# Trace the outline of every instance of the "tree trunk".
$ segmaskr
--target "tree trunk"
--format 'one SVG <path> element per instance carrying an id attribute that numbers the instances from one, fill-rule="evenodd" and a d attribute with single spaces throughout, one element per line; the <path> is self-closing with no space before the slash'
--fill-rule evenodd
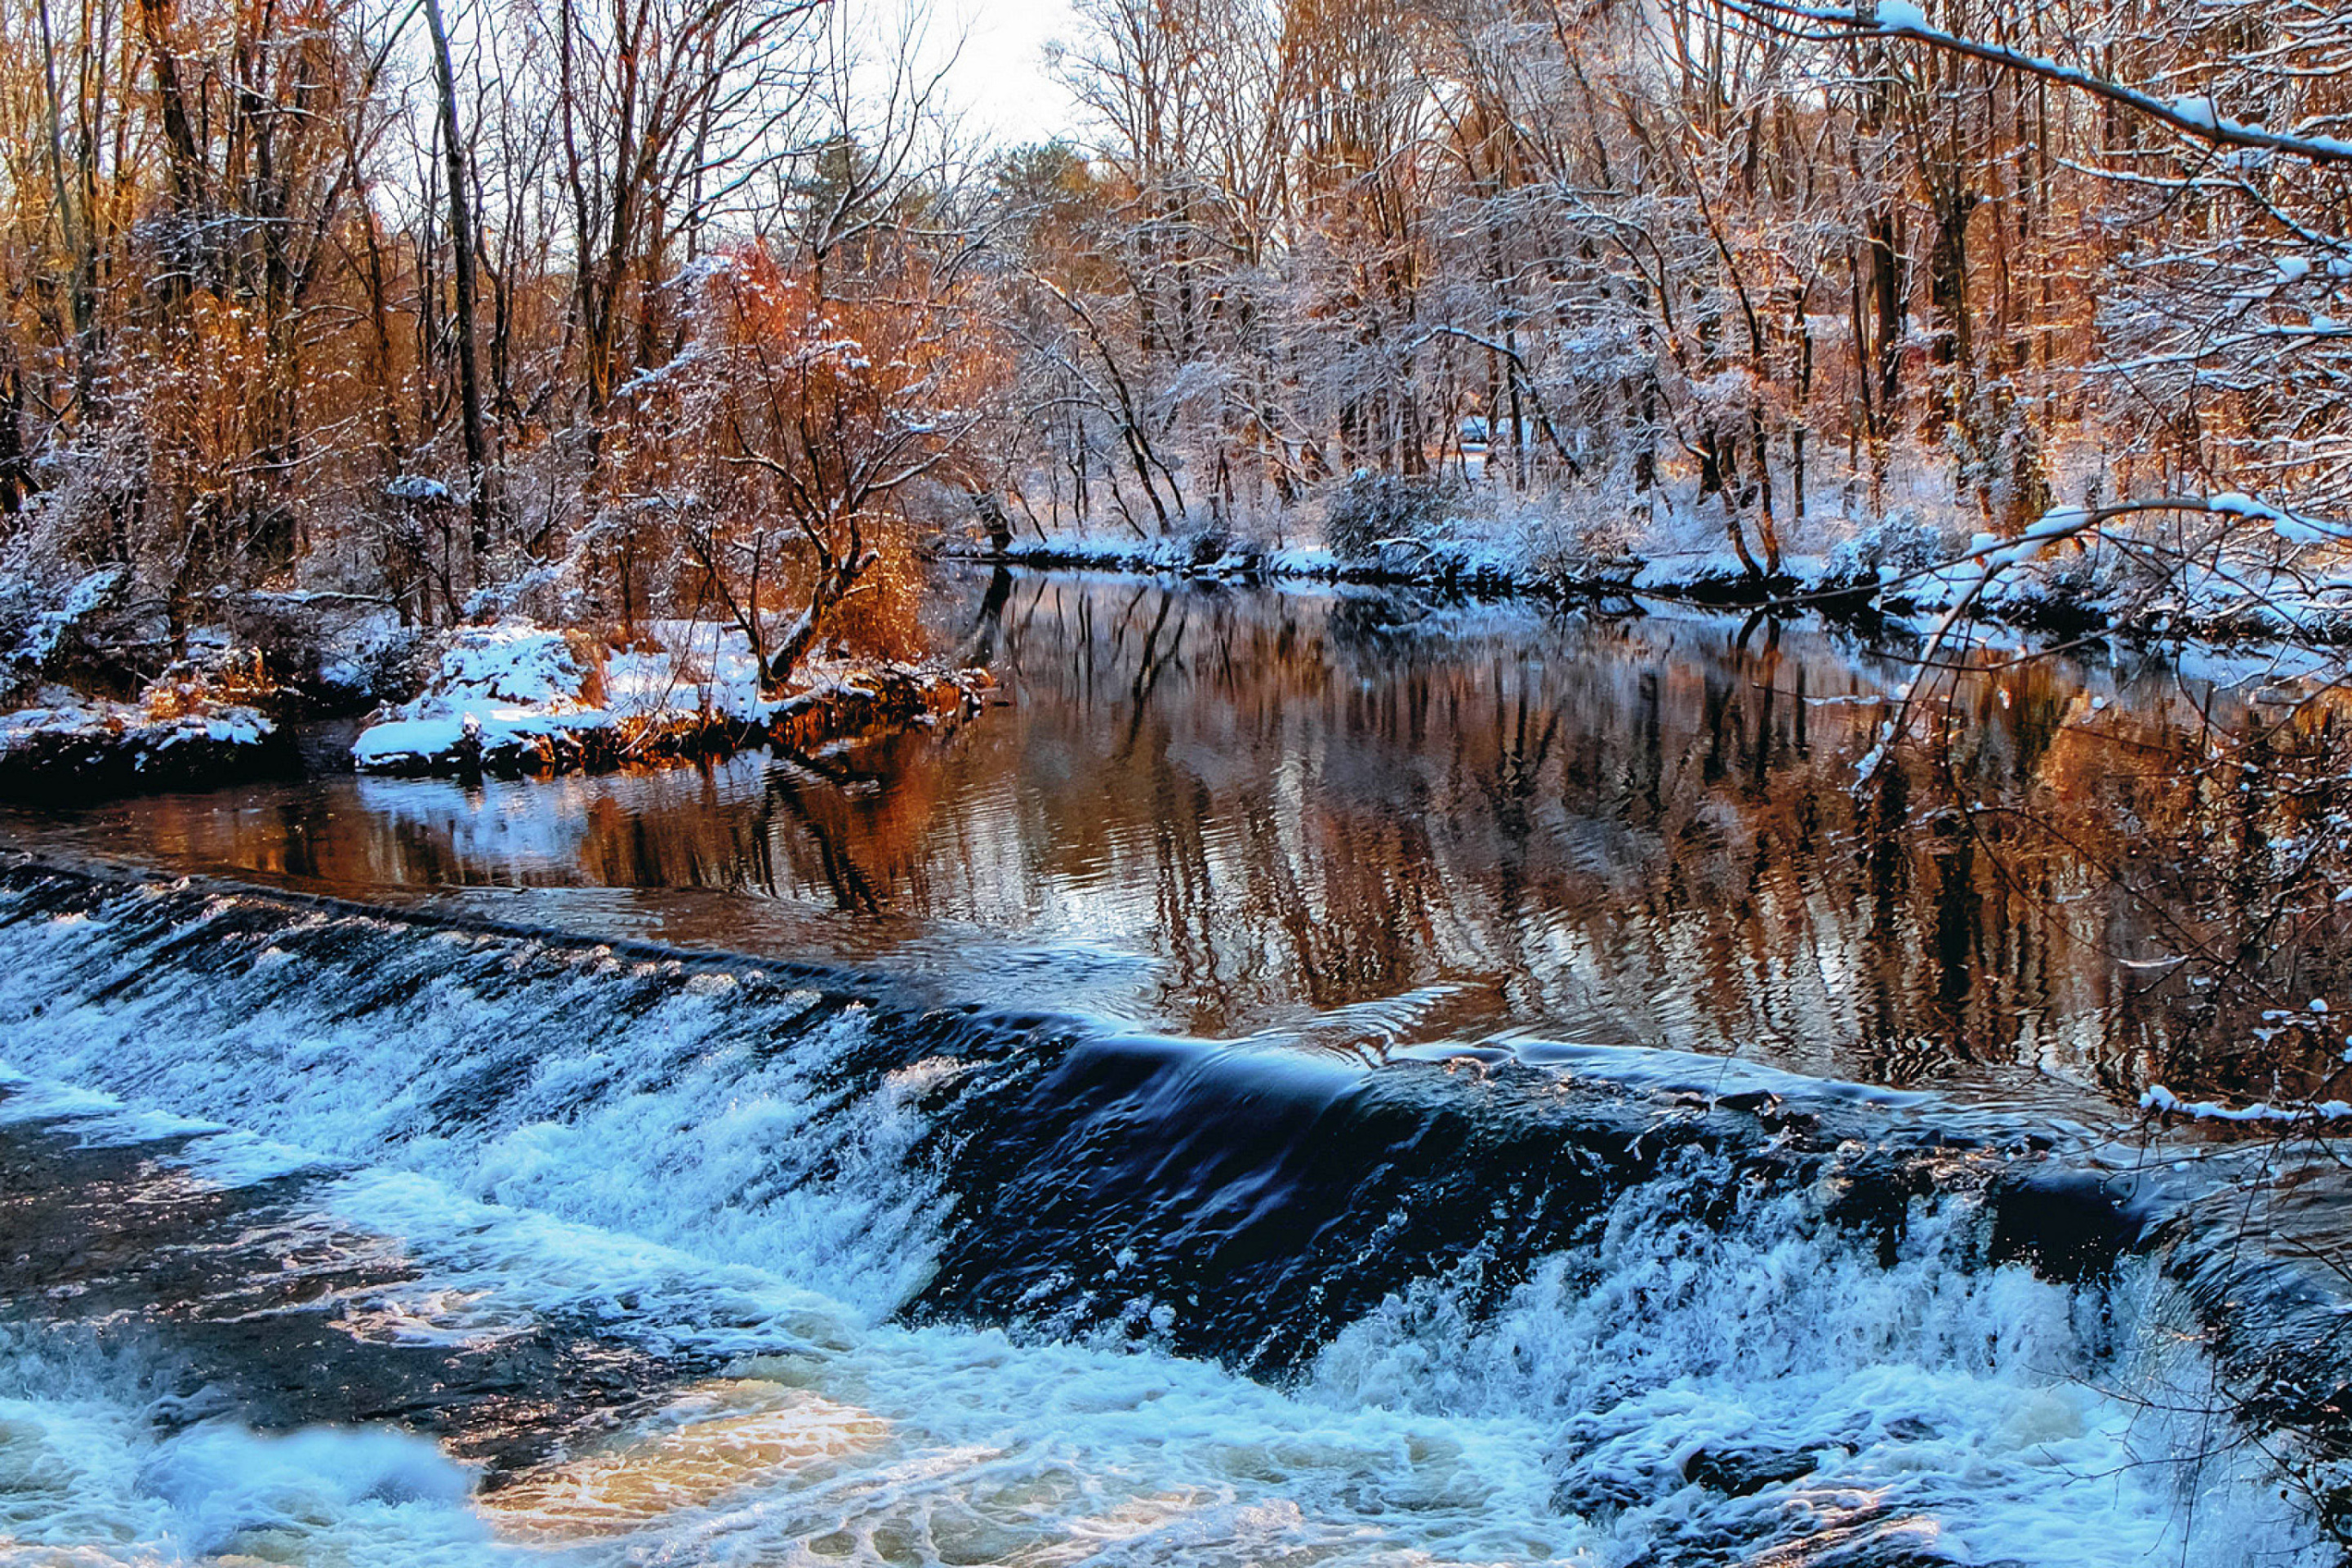
<path id="1" fill-rule="evenodd" d="M 764 683 L 771 691 L 780 687 L 790 678 L 815 643 L 826 615 L 846 595 L 864 574 L 879 561 L 875 551 L 853 552 L 835 565 L 821 567 L 812 586 L 810 604 L 786 629 L 764 665 Z"/>
<path id="2" fill-rule="evenodd" d="M 448 184 L 448 213 L 454 255 L 462 435 L 467 467 L 471 543 L 477 584 L 480 583 L 490 545 L 490 516 L 487 476 L 488 467 L 476 347 L 476 298 L 475 229 L 471 216 L 466 144 L 460 133 L 453 66 L 439 0 L 424 0 L 434 50 Z"/>
<path id="3" fill-rule="evenodd" d="M 1947 400 L 1944 411 L 1949 416 L 1953 404 L 1966 402 L 1966 385 L 1974 362 L 1971 321 L 1968 296 L 1968 224 L 1980 199 L 1973 191 L 1949 190 L 1936 203 L 1937 229 L 1930 250 L 1929 293 L 1938 321 L 1934 351 L 1935 361 L 1951 373 L 1938 395 Z"/>
<path id="4" fill-rule="evenodd" d="M 168 155 L 173 229 L 168 239 L 169 260 L 163 286 L 166 299 L 175 305 L 186 301 L 202 263 L 201 212 L 205 202 L 205 165 L 196 141 L 170 37 L 170 0 L 142 0 L 141 14 L 158 94 Z"/>

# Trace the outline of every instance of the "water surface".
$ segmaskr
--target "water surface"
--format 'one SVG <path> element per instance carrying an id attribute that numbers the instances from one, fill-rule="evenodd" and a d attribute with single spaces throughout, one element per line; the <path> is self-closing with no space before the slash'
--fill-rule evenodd
<path id="1" fill-rule="evenodd" d="M 11 819 L 25 842 L 373 899 L 426 901 L 516 921 L 738 952 L 821 958 L 931 980 L 942 998 L 1067 1009 L 1214 1038 L 1273 1030 L 1374 1056 L 1417 1044 L 1525 1040 L 1717 1053 L 1818 1075 L 2074 1107 L 2132 1099 L 2165 1075 L 2258 1091 L 2212 1045 L 2260 1004 L 2303 1007 L 2334 975 L 2315 953 L 2284 994 L 2263 976 L 2221 1017 L 2209 991 L 2231 892 L 2205 886 L 2214 833 L 2172 803 L 2215 722 L 2239 721 L 2277 673 L 2263 658 L 2051 658 L 1970 679 L 1951 701 L 1914 703 L 1910 721 L 1944 731 L 1946 763 L 1909 752 L 1869 791 L 1855 770 L 1913 674 L 1900 636 L 1685 614 L 1613 616 L 1341 594 L 1201 588 L 1104 577 L 1024 576 L 968 582 L 941 612 L 946 637 L 999 664 L 1007 700 L 947 740 L 914 734 L 804 760 L 751 753 L 713 767 L 487 784 L 342 777 L 112 803 L 80 814 Z"/>
<path id="2" fill-rule="evenodd" d="M 108 1563 L 1154 1564 L 1751 1568 L 2336 1561 L 2314 1494 L 2352 1480 L 2342 1190 L 2261 1144 L 2153 1134 L 2130 1103 L 2157 1077 L 2240 1097 L 2328 1088 L 2337 973 L 2328 693 L 2255 658 L 2045 658 L 1899 700 L 1911 666 L 1854 629 L 1008 575 L 948 595 L 940 639 L 998 665 L 1010 700 L 959 731 L 694 769 L 491 784 L 321 777 L 6 818 L 8 838 L 38 855 L 231 875 L 230 883 L 0 868 L 0 1555 Z M 1863 788 L 1857 765 L 1896 714 L 1923 739 Z"/>
<path id="3" fill-rule="evenodd" d="M 1370 1568 L 1570 1563 L 1594 1568 L 1864 1568 L 2333 1561 L 2269 1457 L 2332 1476 L 2346 1455 L 2327 1369 L 2343 1364 L 2344 1317 L 2294 1280 L 2127 1221 L 2131 1185 L 2084 1181 L 2025 1139 L 1967 1140 L 1864 1098 L 1668 1093 L 1610 1078 L 1110 1034 L 1086 1020 L 920 1005 L 834 973 L 478 931 L 258 894 L 14 871 L 0 883 L 0 1543 L 36 1563 L 688 1563 Z"/>

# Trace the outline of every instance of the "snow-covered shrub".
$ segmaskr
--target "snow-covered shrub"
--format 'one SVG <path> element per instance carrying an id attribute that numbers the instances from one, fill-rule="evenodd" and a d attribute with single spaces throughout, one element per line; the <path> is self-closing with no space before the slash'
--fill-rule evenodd
<path id="1" fill-rule="evenodd" d="M 1879 581 L 1922 573 L 1953 557 L 1964 545 L 1958 534 L 1929 523 L 1915 509 L 1898 506 L 1876 521 L 1864 525 L 1832 549 L 1827 563 L 1827 575 L 1832 582 Z"/>
<path id="2" fill-rule="evenodd" d="M 1386 545 L 1428 543 L 1462 500 L 1460 481 L 1444 476 L 1404 476 L 1358 470 L 1328 498 L 1323 523 L 1324 543 L 1341 561 L 1365 562 L 1380 556 Z"/>
<path id="3" fill-rule="evenodd" d="M 121 654 L 129 575 L 120 568 L 110 567 L 62 574 L 34 573 L 0 574 L 0 705 L 19 700 L 34 687 L 45 681 L 65 680 L 121 693 L 134 683 Z"/>
<path id="4" fill-rule="evenodd" d="M 354 745 L 354 757 L 362 768 L 424 772 L 440 758 L 497 743 L 528 744 L 563 735 L 576 727 L 604 725 L 601 659 L 583 659 L 567 635 L 524 621 L 457 627 L 446 636 L 437 668 L 423 693 L 399 707 L 383 711 Z"/>
<path id="5" fill-rule="evenodd" d="M 456 704 L 483 700 L 519 706 L 594 705 L 589 688 L 593 661 L 583 660 L 566 634 L 522 621 L 457 627 L 448 636 L 442 651 L 439 669 L 432 683 L 434 695 Z"/>
<path id="6" fill-rule="evenodd" d="M 1529 580 L 1564 587 L 1619 577 L 1647 556 L 1654 542 L 1647 509 L 1626 504 L 1622 490 L 1580 489 L 1536 498 L 1526 498 L 1497 521 L 1500 533 L 1521 540 L 1520 569 Z"/>

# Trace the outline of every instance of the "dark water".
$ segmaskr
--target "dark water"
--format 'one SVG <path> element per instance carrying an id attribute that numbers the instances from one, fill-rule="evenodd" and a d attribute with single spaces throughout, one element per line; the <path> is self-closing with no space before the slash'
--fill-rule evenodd
<path id="1" fill-rule="evenodd" d="M 2159 1082 L 2247 1097 L 2323 1089 L 2335 1054 L 2317 1030 L 2268 1029 L 2258 1058 L 2241 1054 L 2263 1010 L 2303 1010 L 2341 976 L 2334 948 L 2308 932 L 2284 966 L 2257 946 L 2288 898 L 2272 867 L 2280 825 L 2184 800 L 2215 730 L 2263 719 L 2254 693 L 2280 687 L 2275 660 L 2124 656 L 2041 660 L 1974 678 L 1910 716 L 1943 735 L 1945 763 L 1908 752 L 1868 791 L 1855 772 L 1912 668 L 1858 631 L 1678 614 L 1621 618 L 1311 593 L 1196 589 L 1114 579 L 1029 576 L 964 583 L 941 611 L 943 637 L 997 659 L 1010 700 L 946 741 L 911 735 L 804 762 L 750 754 L 713 768 L 478 785 L 345 777 L 128 802 L 12 825 L 28 844 L 727 952 L 818 957 L 931 981 L 940 998 L 1066 1009 L 1218 1039 L 1274 1030 L 1360 1054 L 1512 1040 L 1713 1053 L 1809 1073 L 2092 1114 Z M 2260 807 L 2306 821 L 2331 805 L 2278 789 Z"/>

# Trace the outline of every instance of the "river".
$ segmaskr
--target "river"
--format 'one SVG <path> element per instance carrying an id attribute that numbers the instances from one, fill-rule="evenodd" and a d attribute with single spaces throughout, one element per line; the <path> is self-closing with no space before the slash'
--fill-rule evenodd
<path id="1" fill-rule="evenodd" d="M 2199 739 L 2296 695 L 2295 671 L 2252 654 L 2042 658 L 1987 671 L 1901 710 L 1947 743 L 1859 783 L 1911 667 L 1853 628 L 1044 575 L 976 577 L 943 597 L 940 635 L 998 663 L 1007 700 L 955 733 L 643 773 L 474 784 L 338 774 L 5 818 L 28 863 L 0 881 L 0 1555 L 31 1561 L 1848 1564 L 2326 1562 L 2341 1313 L 2324 1275 L 2214 1215 L 2258 1189 L 2325 1261 L 2343 1211 L 2326 1180 L 2280 1181 L 2277 1150 L 2144 1124 L 2135 1100 L 2158 1079 L 2233 1099 L 2324 1083 L 2332 956 L 2314 941 L 2283 979 L 2203 963 L 2252 904 L 2212 901 L 2288 835 L 2271 818 L 2223 844 L 2179 784 Z M 2273 1011 L 2302 1010 L 2251 1058 L 2232 1008 Z"/>

